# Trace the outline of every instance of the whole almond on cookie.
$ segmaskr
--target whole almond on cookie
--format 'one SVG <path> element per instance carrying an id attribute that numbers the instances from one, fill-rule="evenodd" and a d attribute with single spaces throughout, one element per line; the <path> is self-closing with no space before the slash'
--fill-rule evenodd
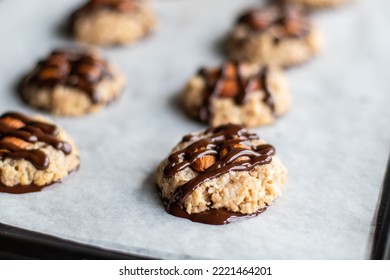
<path id="1" fill-rule="evenodd" d="M 191 166 L 193 170 L 199 173 L 202 173 L 216 162 L 216 160 L 215 156 L 211 155 L 206 155 L 196 160 Z"/>

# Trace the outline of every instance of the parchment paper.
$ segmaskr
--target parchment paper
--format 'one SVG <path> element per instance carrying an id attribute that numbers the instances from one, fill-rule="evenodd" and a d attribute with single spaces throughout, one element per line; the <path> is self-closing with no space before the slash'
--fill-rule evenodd
<path id="1" fill-rule="evenodd" d="M 159 20 L 158 28 L 153 35 L 131 46 L 105 49 L 103 54 L 125 73 L 128 84 L 123 96 L 104 111 L 81 118 L 54 118 L 74 138 L 81 149 L 81 168 L 64 181 L 41 192 L 23 195 L 0 194 L 0 222 L 104 248 L 159 258 L 299 259 L 368 259 L 376 207 L 389 153 L 390 133 L 390 81 L 388 69 L 390 62 L 390 37 L 388 31 L 390 19 L 385 11 L 390 10 L 390 2 L 385 0 L 359 1 L 341 8 L 318 13 L 313 18 L 323 32 L 326 43 L 323 52 L 308 64 L 288 70 L 294 101 L 293 109 L 274 125 L 256 130 L 265 139 L 276 146 L 278 154 L 289 171 L 288 181 L 282 196 L 264 213 L 253 219 L 225 226 L 209 226 L 174 217 L 166 213 L 155 190 L 154 179 L 155 168 L 184 134 L 206 127 L 187 118 L 176 105 L 175 98 L 189 77 L 202 65 L 217 65 L 224 60 L 218 47 L 240 11 L 259 2 L 258 0 L 192 0 L 180 1 L 153 1 Z M 22 104 L 16 95 L 14 87 L 18 79 L 53 48 L 71 44 L 70 40 L 61 35 L 60 28 L 71 11 L 83 1 L 19 0 L 2 0 L 0 4 L 0 111 L 19 110 L 29 114 L 38 112 Z"/>

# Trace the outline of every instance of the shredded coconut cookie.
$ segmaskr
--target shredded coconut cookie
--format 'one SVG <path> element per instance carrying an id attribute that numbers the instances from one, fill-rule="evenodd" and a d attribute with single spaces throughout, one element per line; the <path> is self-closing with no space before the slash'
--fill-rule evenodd
<path id="1" fill-rule="evenodd" d="M 231 123 L 238 124 L 242 124 L 249 127 L 259 126 L 273 123 L 277 118 L 287 112 L 291 104 L 291 98 L 288 83 L 281 70 L 275 67 L 262 67 L 253 64 L 226 62 L 219 68 L 202 68 L 188 83 L 183 93 L 182 99 L 185 110 L 193 117 L 214 126 Z"/>
<path id="2" fill-rule="evenodd" d="M 114 67 L 110 65 L 97 54 L 83 51 L 69 50 L 56 50 L 49 55 L 49 57 L 39 62 L 35 68 L 23 79 L 20 88 L 20 92 L 23 99 L 26 103 L 34 107 L 48 111 L 55 115 L 70 116 L 77 116 L 100 110 L 117 97 L 120 93 L 124 85 L 124 77 Z"/>
<path id="3" fill-rule="evenodd" d="M 59 181 L 66 177 L 69 173 L 77 169 L 79 165 L 79 153 L 73 141 L 64 131 L 48 121 L 40 117 L 30 118 L 24 115 L 13 112 L 9 112 L 0 116 L 0 192 L 17 193 L 33 192 L 41 190 L 42 188 Z"/>
<path id="4" fill-rule="evenodd" d="M 77 40 L 87 43 L 99 45 L 105 45 L 126 44 L 137 40 L 145 36 L 151 32 L 155 25 L 155 20 L 154 15 L 150 9 L 145 3 L 147 1 L 137 0 L 91 0 L 74 12 L 71 17 L 71 32 Z"/>
<path id="5" fill-rule="evenodd" d="M 315 26 L 311 23 L 300 7 L 293 5 L 273 5 L 249 10 L 240 17 L 228 37 L 226 49 L 231 59 L 235 60 L 251 62 L 261 64 L 269 64 L 284 67 L 288 67 L 305 62 L 319 52 L 321 43 L 319 32 Z"/>
<path id="6" fill-rule="evenodd" d="M 197 222 L 212 224 L 224 224 L 243 217 L 254 216 L 264 211 L 280 194 L 286 178 L 287 171 L 275 153 L 274 147 L 261 140 L 257 134 L 251 132 L 239 125 L 229 124 L 186 135 L 180 143 L 176 146 L 168 157 L 159 166 L 157 172 L 157 183 L 160 195 L 170 214 Z"/>

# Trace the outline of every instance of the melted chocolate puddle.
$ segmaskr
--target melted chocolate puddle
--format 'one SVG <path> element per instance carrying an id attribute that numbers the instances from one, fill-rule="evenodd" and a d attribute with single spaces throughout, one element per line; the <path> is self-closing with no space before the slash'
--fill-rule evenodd
<path id="1" fill-rule="evenodd" d="M 234 212 L 227 210 L 223 208 L 209 210 L 199 213 L 195 213 L 189 214 L 179 206 L 177 204 L 170 207 L 168 213 L 169 213 L 177 217 L 184 218 L 188 219 L 194 222 L 203 223 L 213 225 L 222 225 L 247 219 L 255 217 L 260 214 L 266 210 L 266 208 L 260 209 L 256 213 L 252 214 L 243 214 L 238 212 Z"/>

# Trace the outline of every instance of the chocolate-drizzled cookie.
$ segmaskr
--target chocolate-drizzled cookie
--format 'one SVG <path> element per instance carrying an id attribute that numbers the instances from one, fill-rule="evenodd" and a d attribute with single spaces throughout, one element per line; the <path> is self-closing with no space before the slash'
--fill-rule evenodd
<path id="1" fill-rule="evenodd" d="M 255 65 L 245 63 L 231 62 L 226 62 L 219 68 L 202 68 L 195 77 L 190 80 L 183 94 L 183 104 L 186 110 L 194 117 L 213 126 L 230 123 L 243 124 L 247 126 L 258 126 L 272 123 L 279 116 L 285 113 L 288 109 L 290 105 L 290 95 L 286 79 L 279 69 L 275 67 L 262 67 Z"/>
<path id="2" fill-rule="evenodd" d="M 263 64 L 271 64 L 286 67 L 301 63 L 307 60 L 319 51 L 320 40 L 317 29 L 311 23 L 306 12 L 302 7 L 295 5 L 271 5 L 263 7 L 251 9 L 247 11 L 238 18 L 235 26 L 229 36 L 227 43 L 227 50 L 229 55 L 232 59 Z"/>
<path id="3" fill-rule="evenodd" d="M 4 114 L 0 118 L 0 192 L 6 192 L 17 193 L 37 191 L 46 186 L 61 180 L 70 172 L 79 166 L 78 152 L 74 145 L 72 140 L 58 127 L 40 118 L 33 118 L 14 112 L 9 112 Z"/>
<path id="4" fill-rule="evenodd" d="M 77 40 L 92 44 L 103 45 L 124 44 L 137 40 L 151 32 L 154 27 L 155 23 L 154 15 L 144 1 L 140 0 L 90 0 L 71 14 L 70 21 L 70 31 Z"/>
<path id="5" fill-rule="evenodd" d="M 286 170 L 275 155 L 275 148 L 261 140 L 257 134 L 251 132 L 239 125 L 228 124 L 185 136 L 182 141 L 173 150 L 166 160 L 161 163 L 157 172 L 157 182 L 161 196 L 169 213 L 179 217 L 187 218 L 193 221 L 211 224 L 226 224 L 237 218 L 256 215 L 265 210 L 280 193 L 285 180 Z"/>
<path id="6" fill-rule="evenodd" d="M 44 109 L 58 115 L 81 115 L 99 109 L 118 96 L 123 85 L 123 78 L 117 71 L 104 60 L 97 55 L 83 51 L 69 50 L 55 50 L 46 59 L 39 61 L 37 65 L 22 81 L 20 91 L 24 101 L 32 106 Z"/>
<path id="7" fill-rule="evenodd" d="M 271 28 L 276 27 L 280 27 L 280 32 L 275 35 L 275 43 L 291 38 L 303 38 L 310 32 L 310 23 L 307 15 L 303 12 L 301 7 L 292 5 L 274 5 L 263 8 L 255 8 L 248 11 L 238 18 L 237 23 L 245 25 L 249 27 L 250 31 L 257 34 L 258 33 L 265 32 Z"/>

